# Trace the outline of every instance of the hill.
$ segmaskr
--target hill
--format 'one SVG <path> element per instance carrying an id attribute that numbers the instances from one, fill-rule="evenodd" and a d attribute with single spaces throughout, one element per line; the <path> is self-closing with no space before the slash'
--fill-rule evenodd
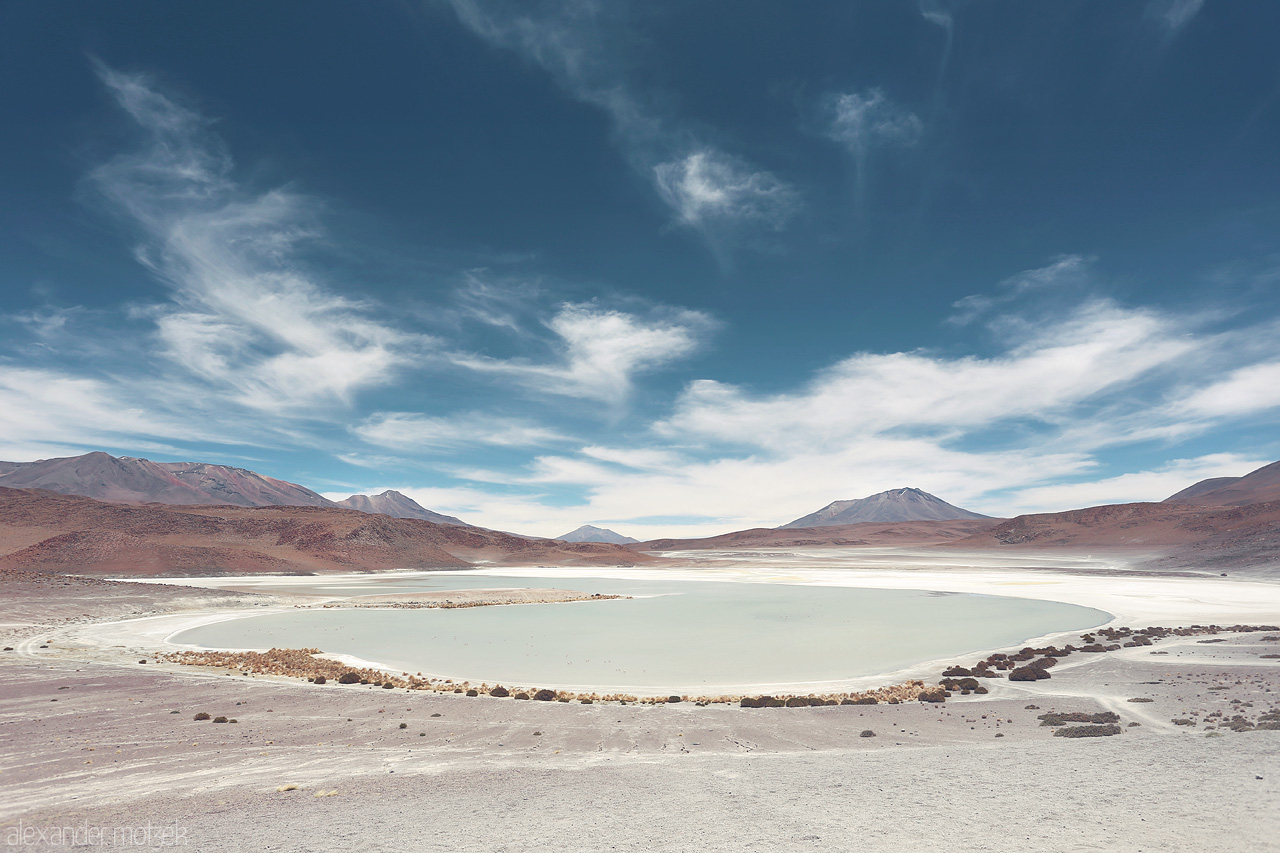
<path id="1" fill-rule="evenodd" d="M 583 525 L 569 533 L 556 538 L 561 541 L 570 542 L 602 542 L 616 544 L 636 544 L 639 540 L 619 534 L 611 529 L 601 528 L 590 525 Z"/>
<path id="2" fill-rule="evenodd" d="M 900 488 L 879 493 L 861 499 L 836 501 L 815 512 L 783 525 L 778 529 L 810 528 L 876 522 L 933 521 L 964 519 L 985 519 L 989 517 L 954 506 L 931 494 L 915 488 Z"/>
<path id="3" fill-rule="evenodd" d="M 364 513 L 339 507 L 272 507 L 124 505 L 40 490 L 0 489 L 0 568 L 81 574 L 151 575 L 233 574 L 262 572 L 307 574 L 319 572 L 465 568 L 481 560 L 488 565 L 630 565 L 655 559 L 616 545 L 533 540 L 495 531 Z"/>
<path id="4" fill-rule="evenodd" d="M 0 485 L 9 488 L 32 488 L 120 503 L 142 504 L 152 502 L 177 505 L 290 506 L 334 506 L 333 502 L 302 486 L 262 475 L 246 469 L 198 462 L 162 463 L 134 457 L 117 457 L 98 451 L 79 456 L 20 463 L 0 463 Z"/>
<path id="5" fill-rule="evenodd" d="M 1208 506 L 1243 506 L 1256 503 L 1280 501 L 1280 462 L 1275 462 L 1258 469 L 1242 477 L 1213 478 L 1201 481 L 1165 499 L 1164 503 L 1181 503 Z"/>
<path id="6" fill-rule="evenodd" d="M 415 518 L 445 524 L 467 527 L 473 526 L 457 518 L 432 511 L 423 507 L 412 499 L 395 490 L 386 490 L 380 494 L 371 496 L 361 494 L 353 495 L 341 501 L 337 501 L 336 505 L 368 513 L 383 514 L 396 518 Z"/>
<path id="7" fill-rule="evenodd" d="M 636 550 L 651 551 L 705 550 L 781 547 L 923 546 L 937 544 L 967 537 L 1000 523 L 995 519 L 967 519 L 963 520 L 908 522 L 871 522 L 858 524 L 795 529 L 773 528 L 756 528 L 700 539 L 664 539 L 652 540 L 633 546 Z"/>

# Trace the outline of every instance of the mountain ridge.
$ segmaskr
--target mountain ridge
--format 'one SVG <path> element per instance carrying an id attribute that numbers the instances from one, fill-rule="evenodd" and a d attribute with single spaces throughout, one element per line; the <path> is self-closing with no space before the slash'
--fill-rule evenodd
<path id="1" fill-rule="evenodd" d="M 882 492 L 859 499 L 835 501 L 821 509 L 783 525 L 776 529 L 789 529 L 834 526 L 873 522 L 937 521 L 968 519 L 972 520 L 987 519 L 991 517 L 957 507 L 915 487 L 905 487 Z"/>
<path id="2" fill-rule="evenodd" d="M 377 495 L 356 494 L 334 503 L 339 506 L 371 514 L 383 514 L 397 518 L 413 518 L 464 527 L 473 526 L 455 517 L 442 514 L 425 508 L 412 499 L 398 491 L 389 489 Z"/>
<path id="3" fill-rule="evenodd" d="M 600 542 L 623 545 L 628 544 L 638 544 L 639 540 L 622 535 L 610 529 L 597 527 L 586 523 L 571 532 L 555 538 L 561 541 L 570 542 Z"/>

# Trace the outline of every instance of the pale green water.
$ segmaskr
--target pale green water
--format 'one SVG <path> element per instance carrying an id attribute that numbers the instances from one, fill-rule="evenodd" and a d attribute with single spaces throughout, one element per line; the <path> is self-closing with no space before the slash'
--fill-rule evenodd
<path id="1" fill-rule="evenodd" d="M 776 584 L 646 580 L 433 576 L 379 582 L 376 589 L 317 583 L 318 587 L 336 592 L 388 593 L 492 587 L 560 588 L 655 597 L 580 603 L 413 610 L 308 610 L 251 617 L 190 629 L 172 638 L 174 642 L 217 648 L 315 647 L 382 663 L 390 668 L 454 678 L 530 686 L 671 690 L 711 690 L 718 686 L 832 681 L 876 674 L 977 650 L 1019 645 L 1032 636 L 1093 627 L 1109 621 L 1109 615 L 1096 609 L 1047 601 L 966 594 Z"/>

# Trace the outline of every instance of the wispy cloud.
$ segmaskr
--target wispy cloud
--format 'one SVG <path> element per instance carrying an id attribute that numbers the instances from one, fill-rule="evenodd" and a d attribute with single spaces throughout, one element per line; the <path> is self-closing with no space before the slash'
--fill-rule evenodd
<path id="1" fill-rule="evenodd" d="M 624 4 L 604 4 L 590 0 L 549 0 L 537 3 L 482 3 L 475 0 L 448 0 L 462 23 L 486 41 L 521 55 L 547 72 L 569 96 L 602 109 L 612 120 L 616 142 L 638 172 L 652 181 L 661 198 L 673 209 L 676 223 L 699 230 L 720 254 L 724 243 L 738 239 L 745 227 L 781 228 L 800 206 L 799 193 L 782 179 L 706 141 L 689 141 L 696 136 L 687 123 L 657 105 L 657 99 L 642 97 L 624 71 L 629 27 Z"/>
<path id="2" fill-rule="evenodd" d="M 623 403 L 632 392 L 634 375 L 677 361 L 697 349 L 715 324 L 707 315 L 689 310 L 657 309 L 645 316 L 588 303 L 565 303 L 544 325 L 554 335 L 550 343 L 555 359 L 546 362 L 522 358 L 504 359 L 461 353 L 450 356 L 452 364 L 516 382 L 530 391 L 596 400 L 616 405 Z"/>
<path id="3" fill-rule="evenodd" d="M 744 164 L 711 149 L 696 151 L 676 161 L 658 164 L 653 171 L 660 194 L 676 213 L 680 223 L 703 230 L 721 223 L 757 223 L 773 229 L 781 228 L 798 208 L 798 197 L 793 188 L 766 172 L 754 171 Z"/>
<path id="4" fill-rule="evenodd" d="M 956 325 L 965 325 L 988 314 L 996 307 L 1007 305 L 1030 293 L 1068 290 L 1073 291 L 1073 296 L 1078 296 L 1080 288 L 1088 283 L 1095 259 L 1088 256 L 1071 254 L 1060 256 L 1044 267 L 1027 270 L 1001 281 L 994 293 L 969 295 L 954 303 L 955 313 L 947 321 Z"/>
<path id="5" fill-rule="evenodd" d="M 242 406 L 280 413 L 349 404 L 357 390 L 385 384 L 429 341 L 374 318 L 371 305 L 335 293 L 323 285 L 301 260 L 302 251 L 322 238 L 312 215 L 316 203 L 285 188 L 255 192 L 234 182 L 231 158 L 202 115 L 165 94 L 149 77 L 98 66 L 103 84 L 143 133 L 140 150 L 114 158 L 93 172 L 92 182 L 117 211 L 125 213 L 139 228 L 144 239 L 136 252 L 139 261 L 171 289 L 172 301 L 143 310 L 156 323 L 162 354 L 173 366 L 195 375 Z"/>
<path id="6" fill-rule="evenodd" d="M 1167 34 L 1173 35 L 1179 32 L 1198 15 L 1204 4 L 1204 0 L 1148 0 L 1145 10 L 1145 17 L 1153 22 Z"/>
<path id="7" fill-rule="evenodd" d="M 381 412 L 373 414 L 351 430 L 367 443 L 406 452 L 433 452 L 480 446 L 519 447 L 544 446 L 563 443 L 571 439 L 557 431 L 525 420 L 500 417 L 481 412 L 466 412 L 443 417 L 434 417 L 408 412 Z"/>
<path id="8" fill-rule="evenodd" d="M 893 145 L 904 146 L 916 145 L 925 128 L 918 116 L 894 102 L 879 88 L 872 88 L 863 92 L 839 93 L 827 96 L 825 105 L 828 116 L 826 135 L 846 147 L 853 159 L 855 190 L 855 207 L 859 215 L 865 215 L 869 153 L 877 147 Z"/>

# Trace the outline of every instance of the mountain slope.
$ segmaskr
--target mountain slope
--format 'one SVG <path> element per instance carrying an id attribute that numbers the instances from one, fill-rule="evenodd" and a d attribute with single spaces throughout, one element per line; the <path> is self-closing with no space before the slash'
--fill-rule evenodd
<path id="1" fill-rule="evenodd" d="M 809 528 L 874 522 L 933 521 L 965 519 L 985 519 L 990 517 L 956 507 L 924 491 L 912 487 L 887 491 L 856 500 L 836 501 L 820 510 L 783 525 L 779 529 Z"/>
<path id="2" fill-rule="evenodd" d="M 532 540 L 495 531 L 364 513 L 337 507 L 273 507 L 127 505 L 39 490 L 0 489 L 0 569 L 129 575 L 144 574 L 180 575 L 265 572 L 306 574 L 329 571 L 370 571 L 410 568 L 465 568 L 475 563 L 527 565 L 631 565 L 656 559 L 615 545 Z"/>
<path id="3" fill-rule="evenodd" d="M 1273 570 L 1280 562 L 1280 501 L 1249 504 L 1241 507 L 1217 507 L 1180 503 L 1137 503 L 1097 506 L 1073 511 L 1017 516 L 972 536 L 945 544 L 959 548 L 980 549 L 1011 547 L 1055 549 L 1120 549 L 1152 553 L 1156 565 L 1183 569 L 1237 567 Z"/>
<path id="4" fill-rule="evenodd" d="M 754 528 L 701 539 L 661 539 L 647 541 L 631 547 L 643 551 L 710 550 L 754 548 L 782 548 L 897 546 L 918 546 L 938 544 L 971 536 L 999 523 L 999 519 L 961 519 L 957 520 L 906 522 L 876 522 L 807 528 Z"/>
<path id="5" fill-rule="evenodd" d="M 146 503 L 253 506 L 334 506 L 331 501 L 303 486 L 261 475 L 246 469 L 203 463 L 160 463 L 145 459 L 113 456 L 99 451 L 80 456 L 0 465 L 0 485 L 9 488 L 35 488 L 120 503 Z"/>
<path id="6" fill-rule="evenodd" d="M 387 490 L 377 495 L 369 495 L 357 494 L 341 501 L 336 501 L 336 505 L 368 513 L 383 514 L 396 518 L 415 518 L 445 524 L 468 527 L 472 526 L 454 517 L 441 514 L 425 508 L 410 498 L 395 490 Z"/>
<path id="7" fill-rule="evenodd" d="M 600 542 L 616 544 L 636 544 L 639 540 L 624 536 L 610 529 L 597 527 L 590 525 L 583 525 L 572 532 L 555 538 L 561 541 L 570 542 Z"/>
<path id="8" fill-rule="evenodd" d="M 1280 462 L 1275 462 L 1258 469 L 1242 477 L 1214 478 L 1199 482 L 1165 499 L 1164 503 L 1181 503 L 1205 506 L 1239 506 L 1280 500 Z"/>

